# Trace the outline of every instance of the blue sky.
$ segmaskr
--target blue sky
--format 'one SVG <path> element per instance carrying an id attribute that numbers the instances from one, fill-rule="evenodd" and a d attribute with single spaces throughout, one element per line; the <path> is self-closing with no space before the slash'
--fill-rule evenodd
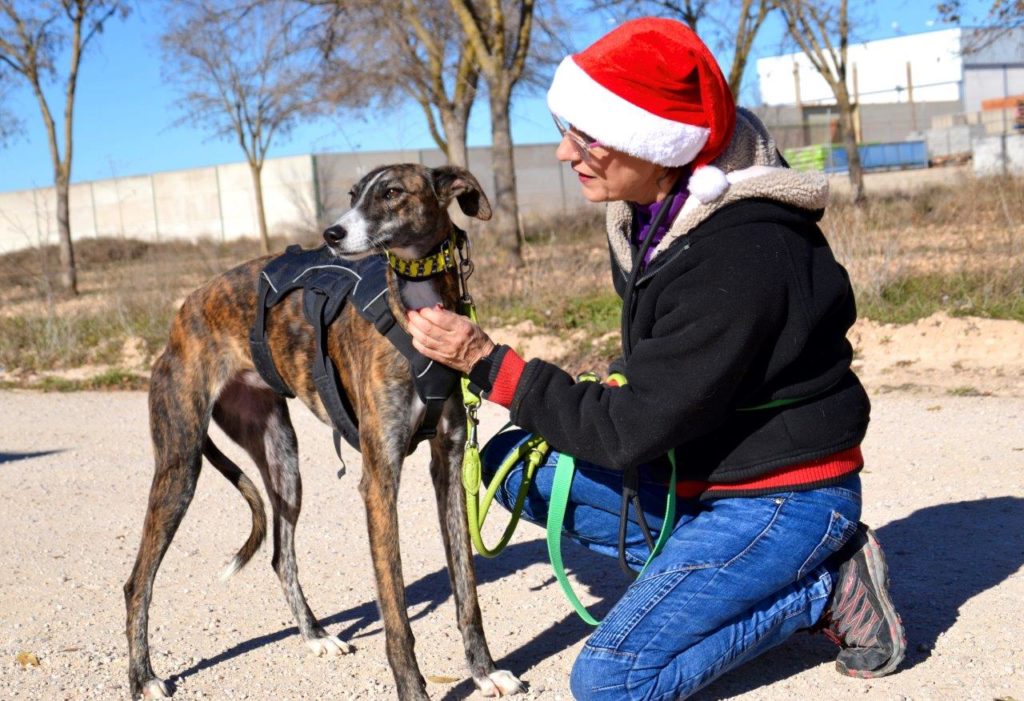
<path id="1" fill-rule="evenodd" d="M 210 139 L 205 133 L 187 126 L 176 126 L 175 94 L 161 83 L 159 38 L 163 21 L 156 2 L 138 2 L 132 15 L 125 21 L 112 22 L 84 59 L 80 73 L 75 115 L 72 182 L 78 182 L 243 161 L 243 155 L 236 142 Z M 348 114 L 303 125 L 271 147 L 269 157 L 315 152 L 434 148 L 418 106 L 378 114 Z M 29 90 L 19 84 L 9 96 L 9 108 L 23 120 L 24 132 L 0 151 L 0 192 L 52 185 L 52 165 L 38 107 Z M 938 23 L 933 0 L 878 0 L 859 4 L 856 39 L 860 41 L 935 30 L 949 26 Z M 542 96 L 519 95 L 512 107 L 513 137 L 517 144 L 554 142 L 554 130 Z M 777 21 L 760 34 L 753 59 L 790 50 L 781 45 L 782 27 Z M 469 137 L 470 146 L 489 145 L 489 127 L 485 99 L 474 110 Z M 613 25 L 608 17 L 593 16 L 590 30 L 573 38 L 580 49 Z M 741 98 L 743 104 L 757 104 L 755 65 L 750 61 Z M 968 17 L 983 18 L 985 1 L 968 0 Z M 50 105 L 59 120 L 63 107 L 63 99 L 55 94 Z M 724 67 L 732 58 L 727 51 L 715 50 Z"/>

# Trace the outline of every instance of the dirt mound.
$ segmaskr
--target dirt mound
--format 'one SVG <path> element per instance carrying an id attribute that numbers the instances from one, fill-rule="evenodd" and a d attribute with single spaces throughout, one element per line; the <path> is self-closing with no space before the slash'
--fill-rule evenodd
<path id="1" fill-rule="evenodd" d="M 866 319 L 859 320 L 848 335 L 855 350 L 854 368 L 871 392 L 903 391 L 949 395 L 1024 396 L 1024 322 L 973 317 L 953 317 L 941 312 L 911 324 L 901 325 L 877 323 Z M 583 340 L 582 332 L 561 336 L 545 333 L 529 320 L 496 330 L 490 333 L 496 342 L 510 345 L 527 358 L 538 357 L 558 364 Z"/>
<path id="2" fill-rule="evenodd" d="M 875 391 L 907 390 L 962 395 L 1024 396 L 1024 326 L 1021 322 L 970 317 L 951 317 L 944 313 L 938 313 L 908 325 L 879 324 L 868 320 L 859 320 L 851 331 L 850 339 L 855 349 L 854 367 L 868 388 Z"/>

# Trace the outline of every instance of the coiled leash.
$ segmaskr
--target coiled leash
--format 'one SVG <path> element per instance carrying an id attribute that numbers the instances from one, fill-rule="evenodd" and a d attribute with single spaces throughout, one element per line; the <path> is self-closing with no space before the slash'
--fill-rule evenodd
<path id="1" fill-rule="evenodd" d="M 468 377 L 463 376 L 461 380 L 467 419 L 467 440 L 463 464 L 463 485 L 466 490 L 468 523 L 471 539 L 480 554 L 490 558 L 494 557 L 506 547 L 519 521 L 527 493 L 537 468 L 544 462 L 551 449 L 541 436 L 532 436 L 522 443 L 505 458 L 486 490 L 482 504 L 479 496 L 482 479 L 482 467 L 477 433 L 480 396 L 472 391 Z M 656 539 L 652 539 L 638 497 L 638 477 L 635 469 L 625 470 L 619 533 L 619 563 L 631 579 L 639 576 L 662 550 L 674 526 L 676 507 L 676 462 L 674 449 L 668 453 L 671 471 L 662 527 Z M 575 457 L 560 452 L 556 466 L 546 525 L 546 537 L 549 556 L 555 576 L 569 602 L 584 621 L 595 626 L 599 624 L 578 599 L 568 580 L 561 555 L 561 538 L 571 485 L 575 471 Z M 489 549 L 483 542 L 481 530 L 493 498 L 512 468 L 520 461 L 525 461 L 525 467 L 510 521 L 497 545 Z M 626 562 L 625 544 L 629 504 L 634 506 L 636 517 L 651 552 L 638 574 Z M 629 356 L 628 321 L 633 288 L 644 256 L 650 245 L 653 233 L 669 208 L 663 205 L 653 219 L 649 233 L 634 260 L 634 265 L 629 278 L 623 312 L 623 336 L 624 358 Z M 463 313 L 476 323 L 476 315 L 472 300 L 465 288 L 465 274 L 462 278 L 463 294 Z M 626 378 L 619 374 L 609 377 L 620 386 L 626 384 Z M 579 381 L 599 381 L 595 374 L 589 373 L 579 377 Z"/>
<path id="2" fill-rule="evenodd" d="M 551 450 L 550 446 L 541 436 L 533 435 L 518 445 L 505 457 L 485 491 L 481 503 L 482 465 L 477 435 L 478 425 L 477 413 L 481 399 L 471 388 L 468 378 L 462 377 L 463 398 L 467 413 L 467 441 L 463 463 L 463 485 L 466 491 L 469 528 L 471 539 L 478 552 L 489 559 L 497 556 L 508 544 L 519 522 L 527 493 L 539 466 L 545 462 Z M 638 577 L 662 550 L 672 531 L 676 510 L 676 463 L 674 449 L 667 454 L 671 467 L 663 524 L 656 539 L 652 539 L 640 506 L 635 486 L 631 490 L 624 488 L 619 537 L 621 562 L 632 578 Z M 546 525 L 546 539 L 549 558 L 556 578 L 565 596 L 579 616 L 591 626 L 599 624 L 577 597 L 566 574 L 561 551 L 561 539 L 572 481 L 575 474 L 575 458 L 562 452 L 556 463 Z M 510 520 L 497 544 L 491 548 L 484 544 L 481 531 L 494 497 L 512 469 L 520 462 L 524 463 L 524 474 L 519 486 Z M 625 535 L 628 518 L 628 507 L 632 503 L 651 552 L 638 574 L 625 563 Z M 610 376 L 621 386 L 627 383 L 623 376 L 617 374 Z M 580 381 L 597 381 L 597 376 L 580 376 Z M 471 309 L 467 315 L 475 322 L 475 315 Z M 506 424 L 497 435 L 513 424 Z M 636 471 L 628 471 L 635 479 Z"/>
<path id="3" fill-rule="evenodd" d="M 462 469 L 462 480 L 466 495 L 467 515 L 470 537 L 479 554 L 489 558 L 495 557 L 505 549 L 519 522 L 528 489 L 534 474 L 549 452 L 548 444 L 540 436 L 533 436 L 522 444 L 505 459 L 495 476 L 487 486 L 481 503 L 482 465 L 478 435 L 478 412 L 481 401 L 479 392 L 474 390 L 468 377 L 463 375 L 461 379 L 462 396 L 467 418 L 466 440 Z M 520 486 L 511 519 L 497 544 L 491 549 L 484 543 L 481 531 L 493 499 L 504 480 L 515 464 L 521 460 L 525 461 L 526 467 L 524 478 Z M 468 293 L 467 280 L 474 270 L 469 254 L 468 238 L 464 236 L 465 252 L 459 247 L 461 295 L 460 303 L 462 314 L 477 324 L 477 315 L 472 296 Z"/>
<path id="4" fill-rule="evenodd" d="M 677 475 L 675 453 L 674 448 L 667 453 L 671 468 L 665 510 L 662 526 L 657 537 L 653 542 L 637 496 L 636 470 L 628 470 L 624 476 L 624 483 L 619 532 L 619 553 L 620 563 L 632 579 L 640 576 L 664 547 L 674 527 L 676 508 L 676 489 Z M 592 616 L 576 595 L 569 581 L 563 565 L 561 550 L 561 537 L 572 481 L 575 474 L 575 457 L 560 452 L 555 469 L 546 525 L 546 537 L 549 556 L 555 576 L 565 596 L 579 616 L 588 624 L 596 626 L 601 622 Z M 628 519 L 628 507 L 631 502 L 634 507 L 636 516 L 648 545 L 650 553 L 639 573 L 632 570 L 625 561 L 625 538 Z M 627 383 L 623 376 L 616 374 L 610 377 L 621 386 Z M 581 376 L 581 381 L 597 381 L 597 377 Z"/>

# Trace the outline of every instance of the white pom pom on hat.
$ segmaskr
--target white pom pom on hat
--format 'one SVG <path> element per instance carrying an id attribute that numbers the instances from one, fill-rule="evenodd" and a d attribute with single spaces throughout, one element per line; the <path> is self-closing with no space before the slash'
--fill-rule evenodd
<path id="1" fill-rule="evenodd" d="M 583 51 L 565 58 L 559 65 L 547 95 L 549 110 L 603 145 L 663 166 L 674 167 L 693 164 L 688 191 L 703 203 L 712 202 L 730 187 L 723 171 L 709 164 L 726 149 L 735 127 L 736 109 L 730 89 L 710 50 L 689 27 L 679 21 L 657 18 L 643 18 L 626 22 Z"/>

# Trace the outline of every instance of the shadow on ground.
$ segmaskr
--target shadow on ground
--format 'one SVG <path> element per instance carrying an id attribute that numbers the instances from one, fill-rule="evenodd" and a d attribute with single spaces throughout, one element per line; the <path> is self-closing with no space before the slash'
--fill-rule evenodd
<path id="1" fill-rule="evenodd" d="M 890 565 L 893 598 L 902 615 L 908 634 L 908 653 L 902 669 L 909 669 L 926 660 L 940 635 L 954 624 L 959 608 L 971 598 L 1001 583 L 1024 564 L 1024 500 L 1013 496 L 930 506 L 877 529 Z M 820 636 L 800 635 L 743 666 L 742 673 L 727 674 L 694 697 L 702 701 L 728 698 L 786 678 L 834 659 L 836 649 Z M 497 662 L 520 677 L 541 661 L 573 646 L 593 630 L 573 613 L 566 602 L 564 616 Z M 626 588 L 615 562 L 577 546 L 566 545 L 565 556 L 583 590 L 600 598 L 592 610 L 601 619 Z M 475 559 L 479 583 L 493 582 L 537 562 L 547 562 L 546 546 L 541 539 L 512 545 L 497 559 Z M 324 618 L 321 622 L 342 639 L 352 641 L 381 633 L 376 602 L 371 600 Z M 452 595 L 446 569 L 440 569 L 408 585 L 407 599 L 412 621 L 429 614 Z M 257 648 L 298 634 L 297 628 L 290 627 L 239 643 L 214 657 L 205 659 L 171 678 L 178 681 Z M 473 692 L 473 682 L 468 678 L 445 691 L 444 700 L 464 699 Z M 485 630 L 494 630 L 499 618 L 484 611 Z M 541 587 L 550 590 L 545 596 L 558 596 L 553 577 Z"/>
<path id="2" fill-rule="evenodd" d="M 581 588 L 600 599 L 592 610 L 600 619 L 625 590 L 626 582 L 614 562 L 574 544 L 566 544 L 564 554 L 568 571 L 582 583 Z M 564 617 L 550 626 L 542 633 L 506 655 L 498 664 L 519 676 L 539 662 L 566 649 L 588 635 L 592 629 L 575 615 L 566 601 Z M 478 582 L 482 584 L 495 581 L 538 562 L 547 562 L 546 544 L 541 540 L 511 545 L 496 559 L 475 558 Z M 358 646 L 359 639 L 381 634 L 380 617 L 375 599 L 319 619 L 321 624 L 333 634 Z M 451 590 L 447 569 L 442 568 L 406 585 L 406 597 L 411 622 L 429 614 L 450 598 Z M 202 659 L 194 665 L 168 678 L 171 683 L 178 683 L 200 672 L 259 648 L 298 634 L 298 627 L 292 626 L 241 642 L 210 658 Z M 468 697 L 475 687 L 468 677 L 457 685 L 448 689 L 442 699 L 460 699 Z M 493 612 L 483 611 L 485 631 L 495 630 L 501 619 Z M 540 588 L 557 587 L 553 577 Z M 613 575 L 608 577 L 610 563 Z"/>
<path id="3" fill-rule="evenodd" d="M 907 656 L 900 669 L 907 670 L 927 660 L 939 636 L 953 626 L 961 606 L 977 595 L 998 585 L 1024 565 L 1024 499 L 1017 497 L 993 498 L 936 505 L 921 509 L 876 530 L 889 564 L 893 598 L 905 625 L 908 641 Z M 728 698 L 789 677 L 811 667 L 834 660 L 837 649 L 821 637 L 799 634 L 789 641 L 745 665 L 740 673 L 728 674 L 692 698 L 703 701 Z"/>
<path id="4" fill-rule="evenodd" d="M 62 448 L 61 449 L 48 450 L 27 452 L 0 452 L 0 464 L 30 459 L 63 452 Z"/>

